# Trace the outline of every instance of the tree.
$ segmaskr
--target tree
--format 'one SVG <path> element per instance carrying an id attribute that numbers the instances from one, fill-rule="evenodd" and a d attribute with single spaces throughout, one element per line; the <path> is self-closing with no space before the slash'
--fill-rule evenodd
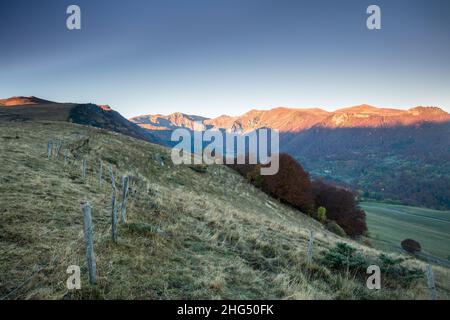
<path id="1" fill-rule="evenodd" d="M 312 184 L 313 191 L 315 199 L 315 205 L 318 207 L 322 206 L 327 208 L 326 214 L 328 219 L 333 220 L 344 229 L 344 230 L 349 236 L 353 237 L 361 235 L 368 230 L 365 219 L 365 213 L 356 203 L 354 195 L 350 192 L 344 189 L 333 186 L 320 181 L 314 181 Z"/>
<path id="2" fill-rule="evenodd" d="M 401 242 L 401 244 L 402 248 L 406 251 L 415 254 L 413 253 L 419 252 L 421 251 L 421 247 L 420 243 L 412 239 L 406 239 Z"/>
<path id="3" fill-rule="evenodd" d="M 365 219 L 365 212 L 357 206 L 354 195 L 350 192 L 344 189 L 338 188 L 320 181 L 313 182 L 312 184 L 308 174 L 296 160 L 289 155 L 283 153 L 279 155 L 279 170 L 277 174 L 273 175 L 263 176 L 260 173 L 262 164 L 252 165 L 248 164 L 238 165 L 232 165 L 230 166 L 248 179 L 251 183 L 273 197 L 291 205 L 305 213 L 312 216 L 316 216 L 319 221 L 324 222 L 328 219 L 334 221 L 344 230 L 347 235 L 354 237 L 361 235 L 368 230 Z"/>
<path id="4" fill-rule="evenodd" d="M 327 218 L 326 213 L 327 212 L 325 207 L 319 207 L 317 210 L 317 217 L 318 221 L 322 222 L 323 223 L 325 222 Z"/>
<path id="5" fill-rule="evenodd" d="M 312 215 L 314 208 L 314 199 L 310 179 L 308 174 L 297 161 L 287 154 L 279 154 L 279 170 L 277 174 L 273 175 L 263 176 L 261 184 L 261 189 L 267 193 L 279 199 L 296 207 L 304 212 Z"/>
<path id="6" fill-rule="evenodd" d="M 253 184 L 257 187 L 262 189 L 266 193 L 278 199 L 295 207 L 305 213 L 312 215 L 314 212 L 314 197 L 312 191 L 311 182 L 308 174 L 296 160 L 289 155 L 283 153 L 279 155 L 279 169 L 278 174 L 262 176 L 260 173 L 262 165 L 251 165 L 247 164 L 243 165 L 233 165 L 232 167 L 243 175 Z"/>

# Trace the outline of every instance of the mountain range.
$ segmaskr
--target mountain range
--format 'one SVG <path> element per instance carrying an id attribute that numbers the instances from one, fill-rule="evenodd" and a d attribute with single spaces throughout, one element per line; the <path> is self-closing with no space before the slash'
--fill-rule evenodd
<path id="1" fill-rule="evenodd" d="M 450 209 L 450 114 L 437 107 L 415 107 L 408 110 L 375 107 L 366 104 L 345 108 L 330 112 L 319 108 L 300 109 L 280 107 L 269 110 L 252 110 L 239 116 L 223 115 L 212 119 L 195 115 L 176 113 L 168 115 L 142 115 L 128 120 L 106 105 L 63 103 L 57 103 L 33 97 L 14 97 L 0 101 L 0 121 L 18 121 L 41 120 L 66 121 L 97 127 L 125 134 L 144 140 L 165 145 L 171 145 L 170 137 L 173 130 L 179 128 L 194 130 L 216 129 L 244 134 L 262 128 L 278 129 L 280 133 L 280 150 L 290 154 L 298 160 L 313 177 L 324 179 L 355 190 L 361 199 L 370 199 L 443 209 Z"/>
<path id="2" fill-rule="evenodd" d="M 178 113 L 167 115 L 143 115 L 129 120 L 157 135 L 160 140 L 169 146 L 171 132 L 177 128 L 186 128 L 190 130 L 216 129 L 244 134 L 262 128 L 278 129 L 280 133 L 280 150 L 294 156 L 314 177 L 324 179 L 357 191 L 361 199 L 369 199 L 444 209 L 450 208 L 450 114 L 437 107 L 424 107 L 420 106 L 405 110 L 390 108 L 379 108 L 364 104 L 330 112 L 318 108 L 298 109 L 281 107 L 268 110 L 252 110 L 240 116 L 223 115 L 212 119 Z"/>
<path id="3" fill-rule="evenodd" d="M 224 115 L 211 119 L 193 115 L 188 115 L 181 113 L 175 113 L 168 115 L 143 115 L 129 119 L 144 128 L 151 130 L 171 130 L 181 127 L 193 129 L 200 123 L 209 129 L 223 129 L 247 132 L 261 128 L 268 128 L 277 129 L 281 132 L 300 132 L 314 127 L 335 128 L 343 128 L 362 127 L 371 128 L 403 126 L 412 125 L 425 122 L 441 123 L 450 121 L 450 114 L 437 107 L 417 107 L 407 110 L 380 108 L 368 105 L 360 105 L 329 112 L 319 108 L 299 109 L 279 107 L 269 110 L 252 110 L 240 116 L 232 116 Z"/>

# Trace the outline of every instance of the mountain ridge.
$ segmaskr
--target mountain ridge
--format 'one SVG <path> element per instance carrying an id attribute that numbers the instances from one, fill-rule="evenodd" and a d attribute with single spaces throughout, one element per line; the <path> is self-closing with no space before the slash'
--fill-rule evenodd
<path id="1" fill-rule="evenodd" d="M 54 103 L 54 102 L 35 97 L 36 96 L 31 96 L 27 97 L 23 96 L 15 96 L 8 98 L 4 99 L 0 99 L 0 106 L 12 106 L 27 105 L 31 105 L 45 103 Z"/>
<path id="2" fill-rule="evenodd" d="M 419 106 L 408 109 L 382 108 L 365 104 L 329 111 L 318 108 L 296 108 L 278 107 L 268 110 L 261 110 L 253 109 L 239 116 L 222 115 L 215 118 L 209 118 L 178 113 L 167 115 L 142 115 L 129 120 L 147 129 L 160 130 L 172 130 L 179 127 L 191 129 L 195 128 L 195 122 L 201 122 L 206 128 L 227 129 L 239 128 L 246 132 L 265 127 L 279 130 L 283 132 L 300 132 L 316 126 L 335 128 L 340 127 L 364 127 L 373 128 L 385 126 L 410 125 L 423 122 L 443 122 L 450 121 L 450 114 L 438 107 L 427 107 Z M 164 119 L 164 123 L 157 120 Z"/>
<path id="3" fill-rule="evenodd" d="M 28 97 L 13 97 L 0 100 L 0 122 L 48 121 L 56 121 L 71 122 L 84 125 L 88 125 L 103 129 L 125 134 L 139 139 L 151 142 L 162 143 L 159 139 L 149 131 L 144 129 L 125 118 L 108 105 L 100 105 L 89 103 L 60 103 L 42 99 L 32 96 Z"/>
<path id="4" fill-rule="evenodd" d="M 276 107 L 268 110 L 252 109 L 238 116 L 223 115 L 213 118 L 177 112 L 166 115 L 160 114 L 149 114 L 132 117 L 128 120 L 145 129 L 152 130 L 171 130 L 175 128 L 182 127 L 194 130 L 201 130 L 207 128 L 230 129 L 236 126 L 242 128 L 245 132 L 264 127 L 279 130 L 285 132 L 299 132 L 318 125 L 325 127 L 379 127 L 385 125 L 408 125 L 420 122 L 441 122 L 450 121 L 450 114 L 438 107 L 425 106 L 418 106 L 407 109 L 377 107 L 367 104 L 362 104 L 329 111 L 319 108 L 304 108 Z M 47 105 L 87 105 L 89 104 L 59 103 L 35 97 L 16 96 L 0 100 L 0 107 L 15 107 Z M 104 111 L 115 111 L 108 105 L 96 105 Z"/>

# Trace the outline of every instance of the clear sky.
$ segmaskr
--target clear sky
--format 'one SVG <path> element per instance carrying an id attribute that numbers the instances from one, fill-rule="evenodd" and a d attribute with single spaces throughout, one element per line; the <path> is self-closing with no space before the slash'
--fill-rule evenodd
<path id="1" fill-rule="evenodd" d="M 365 103 L 380 106 L 405 108 L 420 105 L 437 105 L 450 112 L 450 0 L 341 0 L 310 0 L 131 0 L 127 1 L 99 0 L 0 0 L 0 97 L 31 95 L 63 102 L 90 102 L 110 105 L 127 117 L 151 113 L 169 113 L 177 111 L 211 117 L 223 114 L 240 114 L 254 108 L 266 109 L 278 106 L 297 107 L 321 107 L 328 110 Z M 69 32 L 66 27 L 66 9 L 71 3 L 81 6 L 82 30 Z M 366 8 L 374 3 L 381 7 L 382 30 L 371 31 L 366 28 Z"/>

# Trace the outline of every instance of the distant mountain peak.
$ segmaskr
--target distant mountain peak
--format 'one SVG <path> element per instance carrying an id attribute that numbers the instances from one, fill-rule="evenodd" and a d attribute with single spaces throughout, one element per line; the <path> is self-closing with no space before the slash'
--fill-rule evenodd
<path id="1" fill-rule="evenodd" d="M 339 109 L 334 112 L 335 113 L 340 113 L 365 114 L 390 114 L 395 113 L 404 112 L 403 110 L 387 108 L 377 107 L 372 105 L 366 104 L 361 104 L 363 105 L 358 105 L 346 108 Z"/>
<path id="2" fill-rule="evenodd" d="M 112 108 L 108 105 L 98 105 L 102 110 L 107 111 L 112 111 Z"/>
<path id="3" fill-rule="evenodd" d="M 438 107 L 434 106 L 417 106 L 417 107 L 409 109 L 408 112 L 415 116 L 422 115 L 447 115 L 449 114 L 442 109 Z"/>
<path id="4" fill-rule="evenodd" d="M 186 119 L 192 121 L 203 121 L 209 119 L 201 116 L 187 114 L 179 112 L 175 112 L 175 113 L 170 114 L 167 116 L 168 118 L 177 119 Z"/>
<path id="5" fill-rule="evenodd" d="M 155 130 L 171 130 L 175 128 L 180 127 L 187 128 L 193 130 L 204 130 L 204 122 L 209 119 L 204 117 L 199 116 L 186 114 L 180 112 L 176 112 L 166 115 L 157 114 L 155 115 L 143 115 L 131 118 L 130 121 L 146 129 Z"/>

